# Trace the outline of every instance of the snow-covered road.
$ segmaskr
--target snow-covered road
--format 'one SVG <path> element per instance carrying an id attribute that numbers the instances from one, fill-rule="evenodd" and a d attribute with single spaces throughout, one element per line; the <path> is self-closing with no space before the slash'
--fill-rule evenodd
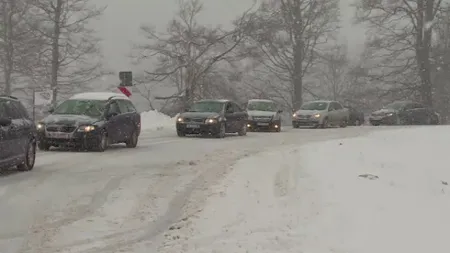
<path id="1" fill-rule="evenodd" d="M 0 176 L 0 253 L 32 252 L 37 253 L 67 252 L 100 253 L 126 252 L 135 253 L 159 252 L 161 246 L 171 240 L 177 240 L 177 236 L 169 238 L 165 237 L 167 231 L 181 220 L 187 219 L 186 215 L 195 215 L 195 209 L 200 210 L 212 187 L 220 183 L 230 170 L 231 165 L 241 158 L 253 155 L 269 148 L 275 148 L 293 144 L 302 144 L 335 138 L 353 137 L 384 128 L 362 127 L 351 127 L 344 129 L 287 129 L 280 133 L 250 133 L 245 137 L 232 136 L 225 139 L 187 138 L 176 138 L 173 132 L 166 130 L 146 133 L 141 137 L 139 147 L 132 150 L 121 147 L 113 148 L 104 153 L 64 152 L 60 151 L 39 153 L 36 168 L 31 172 L 6 175 Z"/>

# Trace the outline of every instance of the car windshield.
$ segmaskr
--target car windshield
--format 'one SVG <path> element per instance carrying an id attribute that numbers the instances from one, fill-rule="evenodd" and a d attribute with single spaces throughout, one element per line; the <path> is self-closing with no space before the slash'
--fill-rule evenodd
<path id="1" fill-rule="evenodd" d="M 254 111 L 265 111 L 272 112 L 277 111 L 277 108 L 274 102 L 265 101 L 261 101 L 255 102 L 255 101 L 253 102 L 249 102 L 247 108 L 247 110 Z"/>
<path id="2" fill-rule="evenodd" d="M 103 116 L 104 112 L 104 106 L 106 105 L 106 101 L 96 100 L 67 100 L 62 103 L 54 110 L 53 114 L 59 114 L 82 115 L 86 115 L 92 117 L 99 117 Z"/>
<path id="3" fill-rule="evenodd" d="M 328 107 L 328 103 L 326 102 L 309 102 L 311 103 L 307 103 L 303 105 L 302 105 L 300 109 L 303 110 L 326 110 Z"/>
<path id="4" fill-rule="evenodd" d="M 223 104 L 222 102 L 214 101 L 201 101 L 203 102 L 198 102 L 192 105 L 190 109 L 187 111 L 192 112 L 213 112 L 218 113 L 222 112 L 223 108 Z"/>
<path id="5" fill-rule="evenodd" d="M 395 102 L 390 104 L 389 104 L 383 107 L 383 109 L 388 109 L 399 110 L 403 108 L 406 104 L 403 102 Z"/>

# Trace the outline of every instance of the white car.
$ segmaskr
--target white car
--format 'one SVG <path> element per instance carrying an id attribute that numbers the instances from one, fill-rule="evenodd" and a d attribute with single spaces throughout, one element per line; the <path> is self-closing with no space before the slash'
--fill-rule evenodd
<path id="1" fill-rule="evenodd" d="M 292 125 L 294 128 L 305 127 L 322 128 L 326 128 L 330 126 L 335 126 L 346 127 L 348 124 L 350 113 L 348 109 L 344 108 L 340 102 L 334 101 L 314 101 L 303 104 L 300 109 L 293 114 L 292 119 Z"/>

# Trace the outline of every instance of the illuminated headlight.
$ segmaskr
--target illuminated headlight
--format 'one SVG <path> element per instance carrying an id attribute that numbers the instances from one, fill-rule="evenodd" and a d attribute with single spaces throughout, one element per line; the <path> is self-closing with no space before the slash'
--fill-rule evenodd
<path id="1" fill-rule="evenodd" d="M 298 116 L 295 112 L 292 116 L 292 117 L 296 118 Z"/>
<path id="2" fill-rule="evenodd" d="M 177 120 L 177 122 L 181 123 L 182 122 L 185 120 L 181 117 L 178 117 Z"/>
<path id="3" fill-rule="evenodd" d="M 315 118 L 320 118 L 322 116 L 320 114 L 316 114 L 312 116 Z"/>
<path id="4" fill-rule="evenodd" d="M 36 126 L 37 130 L 43 130 L 44 128 L 44 124 L 40 123 L 39 122 Z"/>
<path id="5" fill-rule="evenodd" d="M 95 130 L 95 126 L 82 126 L 80 127 L 79 127 L 78 131 L 81 132 L 89 132 Z"/>
<path id="6" fill-rule="evenodd" d="M 389 113 L 385 115 L 389 117 L 395 115 L 393 113 Z"/>
<path id="7" fill-rule="evenodd" d="M 210 124 L 214 124 L 218 122 L 218 120 L 216 119 L 207 119 L 205 122 L 205 123 Z"/>

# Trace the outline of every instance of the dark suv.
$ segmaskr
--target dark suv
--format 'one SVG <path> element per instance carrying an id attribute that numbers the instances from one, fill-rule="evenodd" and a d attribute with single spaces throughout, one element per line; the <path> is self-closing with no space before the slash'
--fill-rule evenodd
<path id="1" fill-rule="evenodd" d="M 57 147 L 64 146 L 76 147 L 85 150 L 93 150 L 101 152 L 105 151 L 110 144 L 121 143 L 125 143 L 128 148 L 136 148 L 141 129 L 141 117 L 129 98 L 121 94 L 105 92 L 91 92 L 89 93 L 81 93 L 74 96 L 63 102 L 49 112 L 52 113 L 37 124 L 38 132 L 38 148 L 41 150 L 48 150 L 53 146 Z"/>
<path id="2" fill-rule="evenodd" d="M 27 171 L 33 169 L 35 163 L 36 151 L 36 127 L 33 121 L 29 116 L 24 106 L 17 98 L 10 96 L 0 96 L 0 168 L 7 168 L 15 166 L 22 171 Z"/>

